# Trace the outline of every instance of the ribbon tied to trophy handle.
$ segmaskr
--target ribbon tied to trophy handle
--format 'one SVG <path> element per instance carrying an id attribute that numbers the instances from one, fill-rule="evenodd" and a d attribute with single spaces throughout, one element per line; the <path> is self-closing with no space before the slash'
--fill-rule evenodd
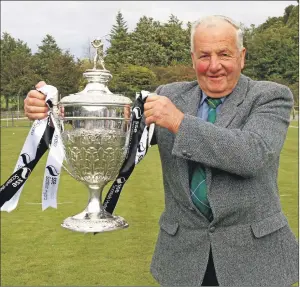
<path id="1" fill-rule="evenodd" d="M 48 116 L 55 130 L 56 135 L 54 133 L 53 139 L 50 143 L 50 152 L 52 144 L 56 146 L 61 150 L 57 151 L 57 155 L 54 151 L 52 156 L 58 160 L 59 164 L 61 161 L 61 167 L 70 175 L 76 180 L 80 180 L 77 175 L 71 172 L 69 167 L 67 167 L 64 163 L 65 156 L 65 152 L 64 147 L 62 143 L 62 136 L 61 132 L 64 130 L 64 126 L 61 121 L 63 120 L 64 114 L 64 107 L 59 104 L 58 97 L 58 92 L 57 88 L 51 85 L 45 85 L 41 87 L 35 89 L 40 92 L 46 96 L 46 103 L 49 109 Z M 59 173 L 56 171 L 51 172 L 51 168 L 48 168 L 50 174 Z M 56 158 L 58 156 L 63 158 Z M 47 165 L 46 169 L 49 166 Z"/>

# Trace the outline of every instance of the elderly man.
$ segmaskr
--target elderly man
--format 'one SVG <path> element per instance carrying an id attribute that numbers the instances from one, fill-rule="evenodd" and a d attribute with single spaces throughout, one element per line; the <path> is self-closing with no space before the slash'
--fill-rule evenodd
<path id="1" fill-rule="evenodd" d="M 149 97 L 145 105 L 145 124 L 156 123 L 155 134 L 161 157 L 165 194 L 165 209 L 160 219 L 160 230 L 151 266 L 151 272 L 161 285 L 219 286 L 282 286 L 294 283 L 298 280 L 298 244 L 281 209 L 277 185 L 277 176 L 280 153 L 286 136 L 293 99 L 290 90 L 286 87 L 275 83 L 254 81 L 240 73 L 244 66 L 245 52 L 241 30 L 231 19 L 221 16 L 211 16 L 196 22 L 193 26 L 191 36 L 191 53 L 193 65 L 197 76 L 197 81 L 170 84 L 158 87 L 156 96 Z M 45 117 L 44 98 L 41 94 L 31 91 L 25 103 L 25 110 L 30 119 Z"/>

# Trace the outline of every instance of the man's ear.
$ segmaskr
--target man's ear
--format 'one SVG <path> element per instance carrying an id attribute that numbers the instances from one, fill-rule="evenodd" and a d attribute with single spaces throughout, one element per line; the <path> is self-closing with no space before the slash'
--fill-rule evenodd
<path id="1" fill-rule="evenodd" d="M 191 52 L 191 56 L 193 67 L 193 69 L 195 69 L 195 65 L 194 54 L 195 53 Z"/>
<path id="2" fill-rule="evenodd" d="M 244 46 L 241 52 L 241 70 L 244 68 L 245 64 L 246 49 Z"/>

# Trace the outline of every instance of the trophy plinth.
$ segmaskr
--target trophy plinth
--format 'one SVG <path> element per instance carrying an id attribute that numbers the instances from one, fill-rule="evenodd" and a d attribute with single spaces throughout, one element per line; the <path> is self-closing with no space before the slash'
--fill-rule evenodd
<path id="1" fill-rule="evenodd" d="M 100 56 L 100 61 L 103 69 L 97 69 L 96 64 L 99 54 L 97 50 L 93 69 L 88 69 L 83 75 L 88 81 L 88 83 L 83 91 L 63 98 L 58 104 L 61 114 L 57 117 L 57 121 L 61 128 L 61 136 L 64 147 L 65 155 L 65 166 L 68 172 L 77 180 L 85 184 L 88 188 L 90 193 L 87 207 L 83 212 L 68 218 L 62 223 L 62 227 L 75 231 L 84 232 L 100 232 L 116 230 L 128 227 L 127 223 L 122 217 L 112 215 L 104 210 L 102 203 L 102 192 L 104 187 L 107 183 L 115 180 L 118 174 L 126 155 L 130 131 L 130 110 L 131 100 L 120 94 L 114 94 L 108 90 L 107 83 L 112 77 L 109 71 L 105 69 L 103 60 Z"/>
<path id="2" fill-rule="evenodd" d="M 115 216 L 108 214 L 110 213 L 104 214 L 97 214 L 96 218 L 91 219 L 91 218 L 86 219 L 86 211 L 78 214 L 71 217 L 66 218 L 61 225 L 63 227 L 70 230 L 75 231 L 86 233 L 91 232 L 96 233 L 108 231 L 112 231 L 120 229 L 127 228 L 128 224 L 125 219 L 119 216 Z"/>

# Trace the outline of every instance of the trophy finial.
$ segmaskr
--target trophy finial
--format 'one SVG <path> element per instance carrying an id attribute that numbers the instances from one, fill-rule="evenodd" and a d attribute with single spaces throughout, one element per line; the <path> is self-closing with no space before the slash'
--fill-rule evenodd
<path id="1" fill-rule="evenodd" d="M 103 69 L 103 70 L 107 70 L 106 69 L 104 65 L 104 61 L 103 44 L 101 40 L 102 39 L 96 38 L 91 42 L 92 46 L 96 49 L 96 53 L 94 59 L 94 65 L 93 70 L 97 70 L 97 63 L 99 60 L 101 65 Z"/>

